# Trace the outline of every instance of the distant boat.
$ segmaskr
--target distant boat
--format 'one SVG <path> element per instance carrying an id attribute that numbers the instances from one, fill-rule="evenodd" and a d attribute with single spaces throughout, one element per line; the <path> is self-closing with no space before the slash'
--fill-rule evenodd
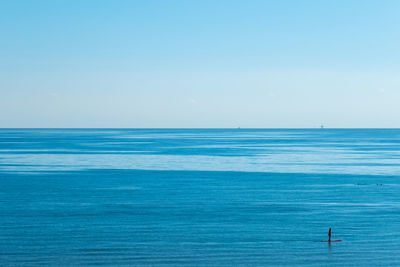
<path id="1" fill-rule="evenodd" d="M 324 127 L 324 125 L 321 125 L 320 128 L 323 129 Z"/>

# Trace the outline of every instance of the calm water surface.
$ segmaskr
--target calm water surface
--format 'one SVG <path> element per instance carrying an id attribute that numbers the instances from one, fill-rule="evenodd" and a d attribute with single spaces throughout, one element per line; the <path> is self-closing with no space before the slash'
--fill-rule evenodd
<path id="1" fill-rule="evenodd" d="M 299 129 L 295 130 L 199 129 L 176 130 L 172 129 L 0 129 L 0 266 L 74 266 L 78 265 L 151 266 L 400 266 L 400 129 Z M 333 237 L 344 242 L 329 244 L 318 241 L 326 239 L 329 227 L 333 228 Z"/>

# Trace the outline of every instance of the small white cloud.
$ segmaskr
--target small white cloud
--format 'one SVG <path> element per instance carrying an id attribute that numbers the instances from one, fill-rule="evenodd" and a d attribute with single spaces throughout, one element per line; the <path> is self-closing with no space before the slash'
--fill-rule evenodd
<path id="1" fill-rule="evenodd" d="M 197 100 L 192 98 L 189 98 L 188 101 L 193 104 L 196 104 L 197 102 Z"/>
<path id="2" fill-rule="evenodd" d="M 385 94 L 385 89 L 383 88 L 379 88 L 378 91 L 383 94 L 384 92 Z"/>

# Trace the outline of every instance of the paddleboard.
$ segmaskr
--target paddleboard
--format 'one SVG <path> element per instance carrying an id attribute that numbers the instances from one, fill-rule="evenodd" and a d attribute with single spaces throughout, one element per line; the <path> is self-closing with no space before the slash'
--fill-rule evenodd
<path id="1" fill-rule="evenodd" d="M 343 240 L 338 239 L 340 240 L 329 240 L 331 241 L 327 240 L 321 240 L 321 242 L 340 242 Z"/>

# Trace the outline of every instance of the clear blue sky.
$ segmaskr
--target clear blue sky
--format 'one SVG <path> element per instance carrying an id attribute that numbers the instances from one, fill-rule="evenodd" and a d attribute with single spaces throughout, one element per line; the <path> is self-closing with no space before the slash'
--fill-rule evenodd
<path id="1" fill-rule="evenodd" d="M 322 124 L 328 127 L 400 127 L 400 1 L 265 1 L 186 1 L 111 1 L 1 0 L 0 8 L 0 127 L 264 127 L 317 127 Z"/>

